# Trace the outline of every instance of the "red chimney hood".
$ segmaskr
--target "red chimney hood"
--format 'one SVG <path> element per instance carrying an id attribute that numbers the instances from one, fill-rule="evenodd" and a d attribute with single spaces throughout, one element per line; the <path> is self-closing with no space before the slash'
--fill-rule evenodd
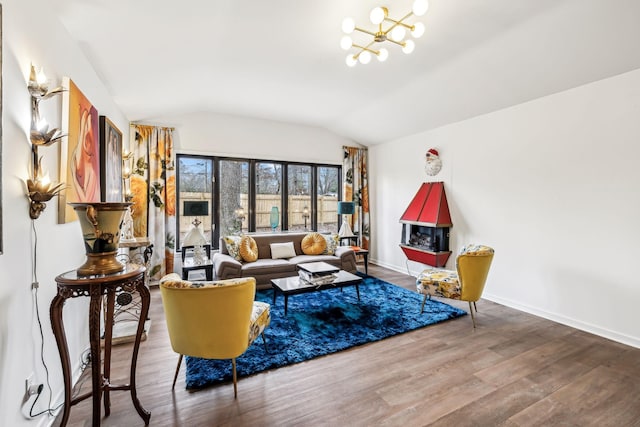
<path id="1" fill-rule="evenodd" d="M 401 223 L 407 223 L 423 225 L 433 227 L 451 227 L 452 223 L 443 182 L 430 182 L 423 183 L 405 211 L 400 220 Z"/>

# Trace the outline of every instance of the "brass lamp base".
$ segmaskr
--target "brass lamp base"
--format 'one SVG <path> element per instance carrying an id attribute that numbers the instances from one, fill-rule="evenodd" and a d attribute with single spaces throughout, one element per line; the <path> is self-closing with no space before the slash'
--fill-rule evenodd
<path id="1" fill-rule="evenodd" d="M 125 266 L 116 259 L 117 250 L 113 252 L 99 253 L 94 254 L 90 253 L 86 254 L 87 258 L 85 263 L 77 269 L 77 274 L 80 276 L 103 275 L 116 273 L 124 270 Z"/>

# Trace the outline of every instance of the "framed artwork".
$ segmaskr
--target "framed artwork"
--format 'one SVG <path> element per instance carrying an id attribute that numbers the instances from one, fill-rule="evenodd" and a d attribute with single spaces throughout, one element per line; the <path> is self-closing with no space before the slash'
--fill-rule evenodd
<path id="1" fill-rule="evenodd" d="M 122 132 L 105 116 L 99 116 L 100 132 L 101 181 L 101 193 L 102 201 L 107 202 L 123 202 L 122 157 Z"/>
<path id="2" fill-rule="evenodd" d="M 67 188 L 60 193 L 58 223 L 67 223 L 77 219 L 75 211 L 67 204 L 73 202 L 101 202 L 100 167 L 99 119 L 97 110 L 74 83 L 70 78 L 63 77 L 63 86 L 66 90 L 63 94 L 62 121 L 62 130 L 67 136 L 61 142 L 60 181 L 66 183 Z"/>
<path id="3" fill-rule="evenodd" d="M 2 6 L 0 3 L 0 256 L 3 252 L 3 216 L 2 193 L 2 127 L 2 62 Z"/>

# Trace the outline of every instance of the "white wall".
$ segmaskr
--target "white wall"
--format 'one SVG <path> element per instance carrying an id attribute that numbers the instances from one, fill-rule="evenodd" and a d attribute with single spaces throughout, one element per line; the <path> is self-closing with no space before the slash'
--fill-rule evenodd
<path id="1" fill-rule="evenodd" d="M 2 167 L 4 243 L 4 252 L 0 257 L 0 426 L 43 425 L 53 420 L 45 415 L 29 422 L 21 413 L 26 378 L 32 371 L 36 382 L 45 383 L 45 372 L 40 359 L 40 334 L 37 326 L 34 294 L 31 290 L 32 276 L 32 250 L 34 242 L 23 180 L 27 177 L 30 152 L 28 137 L 31 116 L 29 95 L 26 86 L 31 62 L 43 67 L 53 86 L 59 84 L 64 75 L 70 76 L 97 108 L 100 115 L 107 115 L 121 129 L 127 129 L 127 120 L 114 104 L 106 89 L 66 31 L 50 13 L 50 2 L 43 0 L 3 0 L 2 4 L 3 12 L 3 110 Z M 40 284 L 38 300 L 44 338 L 44 357 L 50 372 L 54 406 L 61 401 L 62 384 L 60 363 L 49 320 L 49 305 L 56 291 L 55 277 L 59 274 L 77 267 L 85 260 L 80 228 L 78 222 L 57 226 L 57 199 L 53 198 L 34 225 L 37 230 L 37 277 Z M 77 373 L 81 352 L 88 347 L 87 308 L 86 297 L 68 301 L 64 310 L 72 364 Z M 61 97 L 41 102 L 41 113 L 51 125 L 59 126 L 61 117 Z M 52 178 L 57 179 L 59 171 L 59 146 L 40 149 L 45 166 Z M 47 408 L 49 394 L 47 388 L 33 411 L 38 412 Z M 128 144 L 128 132 L 125 132 L 125 144 Z"/>
<path id="2" fill-rule="evenodd" d="M 451 247 L 455 254 L 463 244 L 474 242 L 487 244 L 495 248 L 496 252 L 484 297 L 491 300 L 545 317 L 640 348 L 640 282 L 635 265 L 640 254 L 637 242 L 640 234 L 640 69 L 485 115 L 370 148 L 373 239 L 372 259 L 380 264 L 406 272 L 405 258 L 398 246 L 402 232 L 398 220 L 421 183 L 429 180 L 423 169 L 425 152 L 432 147 L 439 149 L 444 168 L 435 180 L 444 181 L 452 214 Z M 409 267 L 414 275 L 425 266 L 409 261 Z M 454 268 L 454 256 L 448 262 L 448 268 Z"/>
<path id="3" fill-rule="evenodd" d="M 320 128 L 235 116 L 210 113 L 195 113 L 181 116 L 157 117 L 144 122 L 175 126 L 176 130 L 176 151 L 180 153 L 214 155 L 230 157 L 237 157 L 336 164 L 342 164 L 342 145 L 358 146 L 352 141 Z"/>

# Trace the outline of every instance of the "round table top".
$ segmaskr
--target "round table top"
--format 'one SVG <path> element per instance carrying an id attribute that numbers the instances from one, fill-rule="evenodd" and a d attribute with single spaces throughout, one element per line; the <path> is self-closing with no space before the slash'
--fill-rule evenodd
<path id="1" fill-rule="evenodd" d="M 95 284 L 105 283 L 126 281 L 144 273 L 146 269 L 143 265 L 129 263 L 124 265 L 124 270 L 119 272 L 105 275 L 98 275 L 80 276 L 77 274 L 77 270 L 72 270 L 58 275 L 55 280 L 58 283 L 70 285 L 79 285 L 91 283 L 97 283 Z"/>

